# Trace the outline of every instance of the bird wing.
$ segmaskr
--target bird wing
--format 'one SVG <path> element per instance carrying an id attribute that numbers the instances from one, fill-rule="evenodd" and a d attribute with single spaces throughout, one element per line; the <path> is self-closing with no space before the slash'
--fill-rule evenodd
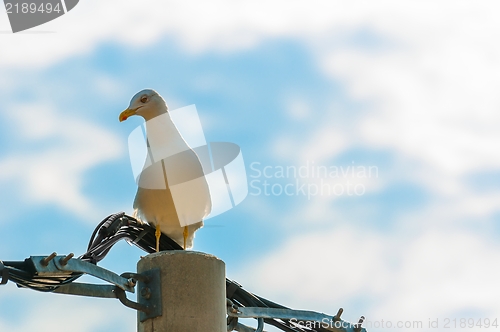
<path id="1" fill-rule="evenodd" d="M 182 233 L 184 226 L 189 226 L 190 241 L 192 244 L 192 233 L 203 225 L 202 221 L 211 211 L 212 206 L 209 188 L 199 157 L 189 146 L 178 131 L 167 112 L 146 122 L 146 131 L 148 150 L 148 156 L 138 182 L 138 190 L 134 202 L 134 207 L 139 217 L 151 224 L 160 225 L 162 231 L 175 240 L 182 239 Z"/>
<path id="2" fill-rule="evenodd" d="M 151 223 L 176 224 L 180 227 L 185 226 L 201 221 L 211 212 L 211 197 L 207 181 L 204 175 L 202 166 L 194 150 L 187 150 L 155 163 L 143 170 L 139 179 L 139 186 L 134 203 L 134 209 L 138 210 L 140 217 Z"/>

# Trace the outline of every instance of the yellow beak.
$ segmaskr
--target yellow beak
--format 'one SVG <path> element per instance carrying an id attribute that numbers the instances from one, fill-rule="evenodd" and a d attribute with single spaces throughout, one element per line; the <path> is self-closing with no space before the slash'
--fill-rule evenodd
<path id="1" fill-rule="evenodd" d="M 125 109 L 119 116 L 119 121 L 122 122 L 126 120 L 127 120 L 127 118 L 136 114 L 136 110 L 134 109 Z"/>

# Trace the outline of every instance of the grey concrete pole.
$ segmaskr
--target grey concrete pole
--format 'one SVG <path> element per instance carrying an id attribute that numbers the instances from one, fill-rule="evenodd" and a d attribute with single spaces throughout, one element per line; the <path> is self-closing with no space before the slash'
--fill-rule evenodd
<path id="1" fill-rule="evenodd" d="M 146 256 L 138 262 L 137 270 L 139 274 L 156 268 L 160 269 L 161 277 L 162 316 L 151 318 L 141 322 L 138 315 L 138 332 L 226 332 L 226 303 L 225 266 L 224 262 L 214 256 L 203 253 L 191 251 L 164 251 Z"/>

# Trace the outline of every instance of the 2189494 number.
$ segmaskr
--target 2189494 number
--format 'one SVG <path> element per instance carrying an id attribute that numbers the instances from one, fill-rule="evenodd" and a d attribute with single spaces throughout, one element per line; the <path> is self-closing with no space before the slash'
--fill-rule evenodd
<path id="1" fill-rule="evenodd" d="M 18 13 L 50 13 L 54 12 L 59 13 L 61 12 L 60 4 L 58 2 L 55 6 L 51 3 L 43 3 L 39 5 L 35 3 L 20 3 L 22 4 L 17 3 L 13 4 L 14 3 L 5 3 L 7 14 Z"/>
<path id="2" fill-rule="evenodd" d="M 469 319 L 463 318 L 459 319 L 455 318 L 454 319 L 444 318 L 444 328 L 451 328 L 455 329 L 460 328 L 488 328 L 498 328 L 498 324 L 497 319 L 481 318 L 476 319 L 472 318 L 467 318 Z"/>

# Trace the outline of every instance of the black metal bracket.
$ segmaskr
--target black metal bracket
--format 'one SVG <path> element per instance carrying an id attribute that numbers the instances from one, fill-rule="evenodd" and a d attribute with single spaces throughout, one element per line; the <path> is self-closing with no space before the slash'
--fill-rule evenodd
<path id="1" fill-rule="evenodd" d="M 115 287 L 113 291 L 113 292 L 123 305 L 124 305 L 130 308 L 137 310 L 141 312 L 146 312 L 146 313 L 150 312 L 150 309 L 146 306 L 132 301 L 127 298 L 125 293 L 126 292 L 121 289 L 117 287 Z"/>
<path id="2" fill-rule="evenodd" d="M 160 269 L 155 269 L 144 272 L 143 274 L 127 273 L 120 275 L 130 280 L 139 281 L 139 291 L 138 302 L 134 302 L 128 299 L 124 290 L 118 287 L 113 290 L 113 292 L 123 305 L 133 309 L 138 310 L 141 321 L 151 318 L 157 317 L 161 315 L 161 296 Z"/>
<path id="3" fill-rule="evenodd" d="M 162 315 L 161 280 L 161 274 L 159 268 L 149 270 L 141 272 L 141 276 L 145 276 L 147 280 L 142 279 L 138 279 L 138 305 L 144 306 L 149 309 L 146 311 L 140 310 L 139 317 L 140 321 L 142 322 L 148 319 L 157 317 Z"/>

